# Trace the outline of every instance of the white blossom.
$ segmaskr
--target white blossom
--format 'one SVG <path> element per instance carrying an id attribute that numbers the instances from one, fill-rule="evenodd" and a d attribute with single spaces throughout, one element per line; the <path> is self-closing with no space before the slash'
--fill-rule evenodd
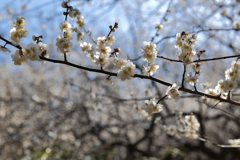
<path id="1" fill-rule="evenodd" d="M 108 77 L 104 79 L 104 83 L 107 84 L 113 84 L 113 82 L 110 77 Z"/>
<path id="2" fill-rule="evenodd" d="M 240 139 L 232 139 L 228 140 L 229 144 L 232 145 L 240 145 Z"/>
<path id="3" fill-rule="evenodd" d="M 233 69 L 235 68 L 230 68 L 226 70 L 225 73 L 225 79 L 235 80 L 237 77 L 237 72 Z"/>
<path id="4" fill-rule="evenodd" d="M 177 101 L 179 97 L 179 91 L 178 90 L 179 88 L 175 83 L 171 86 L 169 86 L 166 92 L 166 96 L 167 94 L 169 98 L 175 101 Z"/>
<path id="5" fill-rule="evenodd" d="M 108 62 L 109 57 L 103 54 L 101 54 L 97 52 L 94 56 L 94 60 L 95 64 L 99 66 L 104 67 L 109 61 Z"/>
<path id="6" fill-rule="evenodd" d="M 149 114 L 157 113 L 162 111 L 162 105 L 161 104 L 157 104 L 154 98 L 150 100 L 147 100 L 145 101 L 143 109 Z"/>
<path id="7" fill-rule="evenodd" d="M 109 57 L 110 56 L 111 48 L 107 46 L 100 46 L 102 45 L 96 47 L 96 51 L 100 53 L 101 54 L 105 55 Z"/>
<path id="8" fill-rule="evenodd" d="M 201 67 L 201 63 L 193 63 L 189 64 L 189 65 L 192 69 L 195 73 L 196 72 L 200 71 Z"/>
<path id="9" fill-rule="evenodd" d="M 185 131 L 184 135 L 187 137 L 195 139 L 198 137 L 197 131 L 199 130 L 200 124 L 196 118 L 195 115 L 191 114 L 192 115 L 186 115 L 184 119 L 187 126 L 185 129 Z"/>
<path id="10" fill-rule="evenodd" d="M 128 62 L 128 60 L 122 57 L 115 57 L 113 61 L 113 63 L 116 69 L 120 69 L 124 64 Z"/>
<path id="11" fill-rule="evenodd" d="M 75 32 L 77 33 L 77 41 L 80 42 L 82 41 L 82 37 L 84 36 L 84 33 L 80 31 Z"/>
<path id="12" fill-rule="evenodd" d="M 207 89 L 205 91 L 206 95 L 207 94 L 215 96 L 219 96 L 220 94 L 220 90 L 216 89 L 215 87 L 215 89 L 211 88 Z"/>
<path id="13" fill-rule="evenodd" d="M 116 40 L 115 36 L 111 35 L 107 37 L 106 40 L 106 44 L 109 46 L 111 46 Z"/>
<path id="14" fill-rule="evenodd" d="M 185 32 L 181 32 L 176 34 L 176 42 L 175 47 L 181 51 L 182 52 L 178 52 L 177 55 L 180 61 L 181 59 L 185 65 L 191 64 L 193 62 L 193 58 L 196 53 L 196 51 L 192 48 L 195 44 L 196 43 L 197 35 L 193 34 L 190 34 Z"/>
<path id="15" fill-rule="evenodd" d="M 83 28 L 84 24 L 85 26 L 84 17 L 82 16 L 77 16 L 77 24 L 79 28 Z"/>
<path id="16" fill-rule="evenodd" d="M 187 74 L 185 79 L 187 83 L 188 83 L 193 86 L 195 85 L 198 80 L 198 76 L 196 75 L 192 76 L 192 73 L 191 72 Z"/>
<path id="17" fill-rule="evenodd" d="M 131 79 L 131 77 L 135 74 L 136 70 L 135 72 L 136 67 L 135 64 L 134 64 L 128 60 L 125 64 L 121 66 L 120 70 L 119 70 L 117 75 L 118 75 L 119 78 L 123 81 L 127 79 Z"/>
<path id="18" fill-rule="evenodd" d="M 63 36 L 65 39 L 72 40 L 73 38 L 73 32 L 71 28 L 69 28 L 65 30 L 63 34 Z"/>
<path id="19" fill-rule="evenodd" d="M 13 27 L 10 31 L 10 36 L 11 42 L 17 45 L 20 43 L 21 38 L 26 37 L 26 36 L 28 32 L 29 31 L 25 29 L 22 27 Z"/>
<path id="20" fill-rule="evenodd" d="M 20 65 L 26 61 L 26 57 L 22 55 L 22 51 L 20 50 L 16 50 L 16 51 L 12 56 L 11 54 L 12 60 L 13 61 L 15 65 Z"/>
<path id="21" fill-rule="evenodd" d="M 58 51 L 62 53 L 67 53 L 71 52 L 72 48 L 72 42 L 69 42 L 71 41 L 67 38 L 63 38 L 65 37 L 63 35 L 59 35 L 57 39 L 55 40 L 57 41 L 56 44 Z"/>
<path id="22" fill-rule="evenodd" d="M 157 70 L 159 67 L 159 65 L 149 65 L 151 66 L 147 66 L 145 67 L 144 65 L 142 71 L 144 75 L 152 76 Z"/>
<path id="23" fill-rule="evenodd" d="M 59 24 L 60 30 L 63 32 L 67 31 L 66 30 L 71 28 L 72 26 L 68 21 L 64 21 L 64 22 Z"/>
<path id="24" fill-rule="evenodd" d="M 157 56 L 156 44 L 152 43 L 153 42 L 148 42 L 144 41 L 143 43 L 144 47 L 142 47 L 143 59 L 143 60 L 149 62 L 147 63 L 154 64 L 155 62 L 155 60 Z"/>
<path id="25" fill-rule="evenodd" d="M 81 43 L 80 42 L 80 46 L 83 52 L 88 53 L 90 53 L 92 50 L 92 44 L 85 42 Z"/>
<path id="26" fill-rule="evenodd" d="M 174 125 L 169 125 L 166 129 L 167 134 L 172 136 L 176 134 L 177 130 L 177 127 Z"/>
<path id="27" fill-rule="evenodd" d="M 240 68 L 240 61 L 234 61 L 231 63 L 231 67 L 236 70 L 239 70 Z"/>

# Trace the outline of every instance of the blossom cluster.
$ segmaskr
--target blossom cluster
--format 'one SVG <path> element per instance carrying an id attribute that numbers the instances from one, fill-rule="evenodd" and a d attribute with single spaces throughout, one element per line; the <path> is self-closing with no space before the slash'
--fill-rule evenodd
<path id="1" fill-rule="evenodd" d="M 41 56 L 48 57 L 47 49 L 48 47 L 47 45 L 42 43 L 43 42 L 39 42 L 35 44 L 33 43 L 28 44 L 26 47 L 20 50 L 16 50 L 14 54 L 11 56 L 13 61 L 15 65 L 20 65 L 28 60 L 34 61 L 38 61 L 42 60 L 38 57 Z"/>
<path id="2" fill-rule="evenodd" d="M 137 72 L 135 71 L 136 69 L 135 63 L 134 65 L 130 60 L 128 60 L 122 57 L 115 57 L 113 63 L 116 69 L 120 69 L 118 71 L 118 75 L 121 80 L 123 81 L 127 79 L 131 79 L 131 77 Z"/>
<path id="3" fill-rule="evenodd" d="M 198 80 L 200 74 L 201 64 L 202 63 L 192 63 L 188 65 L 191 67 L 191 68 L 193 72 L 191 72 L 187 73 L 186 77 L 185 78 L 186 82 L 193 86 L 195 86 Z"/>
<path id="4" fill-rule="evenodd" d="M 134 65 L 131 61 L 128 60 L 125 64 L 121 66 L 120 70 L 118 71 L 118 75 L 121 80 L 123 81 L 127 79 L 131 79 L 131 77 L 136 73 L 135 69 L 136 69 L 135 63 Z"/>
<path id="5" fill-rule="evenodd" d="M 232 139 L 228 140 L 229 144 L 232 145 L 240 145 L 240 139 Z"/>
<path id="6" fill-rule="evenodd" d="M 194 139 L 198 138 L 198 134 L 197 133 L 199 129 L 200 125 L 200 124 L 196 118 L 195 115 L 191 114 L 186 116 L 185 116 L 184 120 L 186 125 L 184 132 L 184 136 Z"/>
<path id="7" fill-rule="evenodd" d="M 197 37 L 197 36 L 198 35 L 194 34 L 187 33 L 183 31 L 184 32 L 178 33 L 176 35 L 176 42 L 175 47 L 181 51 L 177 53 L 178 58 L 183 61 L 184 65 L 185 65 L 189 66 L 192 70 L 192 72 L 187 73 L 185 78 L 186 82 L 193 86 L 195 86 L 198 80 L 200 74 L 201 64 L 202 63 L 196 62 L 198 63 L 193 63 L 193 60 L 195 55 L 199 58 L 205 51 L 206 50 L 200 51 L 197 54 L 196 52 L 193 48 L 196 43 Z"/>
<path id="8" fill-rule="evenodd" d="M 78 27 L 74 28 L 72 26 L 67 20 L 59 24 L 60 29 L 63 34 L 59 34 L 56 40 L 56 43 L 57 49 L 60 53 L 65 54 L 70 54 L 70 53 L 72 50 L 72 44 L 71 40 L 73 39 L 73 32 L 75 32 L 77 37 L 77 41 L 80 42 L 82 41 L 82 38 L 84 34 L 80 29 L 84 26 L 84 20 L 83 16 L 79 15 L 82 13 L 77 9 L 72 8 L 74 7 L 68 5 L 68 0 L 67 2 L 63 1 L 61 5 L 64 8 L 70 9 L 70 11 L 69 12 L 65 12 L 63 13 L 69 15 L 69 17 L 74 18 L 76 18 L 76 22 Z"/>
<path id="9" fill-rule="evenodd" d="M 162 111 L 162 109 L 163 109 L 161 104 L 157 104 L 155 99 L 154 98 L 150 100 L 146 100 L 142 109 L 144 110 L 149 114 L 157 113 Z"/>
<path id="10" fill-rule="evenodd" d="M 231 64 L 231 68 L 227 69 L 225 72 L 225 77 L 224 81 L 223 79 L 218 81 L 218 85 L 216 86 L 216 90 L 217 89 L 221 92 L 225 92 L 232 91 L 237 85 L 237 80 L 240 74 L 240 62 L 234 61 Z"/>
<path id="11" fill-rule="evenodd" d="M 127 79 L 131 79 L 131 78 L 135 73 L 136 66 L 130 61 L 123 58 L 117 57 L 116 54 L 121 51 L 120 50 L 119 48 L 112 51 L 111 47 L 115 41 L 116 40 L 115 36 L 114 36 L 110 34 L 107 36 L 98 37 L 97 40 L 96 45 L 93 49 L 93 44 L 82 41 L 83 34 L 79 29 L 83 28 L 84 24 L 84 17 L 80 15 L 80 11 L 77 10 L 68 5 L 68 0 L 67 2 L 63 1 L 61 5 L 63 8 L 67 8 L 70 9 L 70 13 L 64 13 L 69 15 L 72 19 L 76 17 L 77 21 L 76 22 L 78 27 L 76 28 L 72 28 L 72 26 L 69 22 L 65 21 L 64 22 L 60 24 L 60 28 L 63 33 L 63 34 L 58 36 L 56 44 L 57 48 L 58 46 L 58 51 L 62 53 L 67 53 L 71 52 L 72 45 L 71 41 L 73 37 L 72 32 L 77 32 L 77 41 L 80 42 L 80 46 L 82 50 L 96 65 L 101 67 L 102 70 L 110 61 L 110 57 L 111 57 L 115 54 L 115 58 L 113 62 L 115 66 L 118 70 L 118 74 L 119 78 L 123 81 Z M 114 29 L 118 27 L 118 23 L 114 23 L 114 27 L 110 26 L 111 32 L 114 32 Z M 108 76 L 107 81 L 112 80 Z"/>
<path id="12" fill-rule="evenodd" d="M 24 29 L 25 22 L 25 18 L 23 17 L 17 17 L 12 26 L 14 27 L 10 30 L 10 38 L 12 43 L 16 45 L 19 45 L 21 38 L 26 37 L 28 32 L 28 30 Z"/>
<path id="13" fill-rule="evenodd" d="M 143 43 L 144 47 L 142 47 L 143 60 L 148 62 L 148 65 L 147 66 L 143 66 L 143 67 L 142 71 L 144 75 L 152 76 L 157 70 L 159 67 L 160 66 L 155 64 L 155 60 L 157 57 L 157 55 L 156 44 L 155 44 L 152 42 L 148 42 L 144 41 Z"/>
<path id="14" fill-rule="evenodd" d="M 215 96 L 220 96 L 225 99 L 229 96 L 229 92 L 235 89 L 237 85 L 237 80 L 240 74 L 240 62 L 238 61 L 233 61 L 231 64 L 231 68 L 227 69 L 225 72 L 225 79 L 224 79 L 219 80 L 215 88 L 210 88 L 210 87 L 205 89 L 205 93 Z M 202 98 L 204 102 L 208 102 L 210 100 L 205 97 Z"/>
<path id="15" fill-rule="evenodd" d="M 56 42 L 57 50 L 62 53 L 68 53 L 68 54 L 70 53 L 72 48 L 72 44 L 71 40 L 73 39 L 73 30 L 71 25 L 68 21 L 64 21 L 62 24 L 61 22 L 59 26 L 60 28 L 63 33 L 63 34 L 58 35 L 57 40 L 56 38 Z"/>
<path id="16" fill-rule="evenodd" d="M 180 61 L 181 59 L 185 65 L 187 65 L 193 62 L 193 58 L 196 53 L 196 52 L 193 48 L 196 42 L 197 36 L 194 34 L 187 33 L 183 31 L 184 32 L 178 33 L 176 35 L 176 42 L 175 47 L 181 51 L 177 54 L 177 55 Z"/>
<path id="17" fill-rule="evenodd" d="M 198 133 L 197 133 L 199 129 L 200 125 L 200 124 L 194 114 L 187 115 L 183 117 L 181 112 L 176 112 L 175 116 L 177 124 L 177 125 L 162 126 L 168 135 L 174 136 L 174 135 L 178 136 L 182 136 L 187 137 L 194 139 L 198 138 Z"/>
<path id="18" fill-rule="evenodd" d="M 94 60 L 95 64 L 101 67 L 103 67 L 109 63 L 109 59 L 111 55 L 111 50 L 112 52 L 111 46 L 115 41 L 115 36 L 111 35 L 107 37 L 103 36 L 104 37 L 98 37 L 97 40 L 97 44 L 95 53 L 93 57 L 94 57 L 93 62 Z"/>
<path id="19" fill-rule="evenodd" d="M 122 57 L 116 56 L 119 51 L 120 53 L 120 48 L 117 48 L 112 51 L 111 47 L 115 41 L 116 40 L 115 36 L 111 35 L 110 35 L 106 37 L 105 36 L 97 38 L 97 44 L 95 48 L 94 49 L 91 43 L 84 42 L 80 43 L 80 46 L 82 50 L 96 65 L 101 67 L 102 69 L 110 63 L 110 57 L 112 57 L 115 53 L 115 56 L 113 60 L 113 63 L 116 69 L 118 69 L 118 77 L 123 81 L 127 79 L 131 79 L 131 78 L 136 72 L 136 66 L 131 61 L 126 59 Z"/>
<path id="20" fill-rule="evenodd" d="M 26 46 L 27 47 L 22 47 L 22 49 L 16 50 L 14 54 L 12 56 L 11 54 L 12 60 L 13 60 L 15 65 L 20 65 L 28 60 L 35 61 L 40 61 L 39 55 L 40 56 L 48 57 L 47 50 L 47 45 L 45 44 L 40 40 L 41 36 L 39 37 L 33 36 L 33 40 L 37 42 L 35 43 L 31 43 Z M 11 40 L 13 44 L 19 44 L 22 37 L 26 37 L 28 31 L 23 28 L 23 27 L 25 24 L 25 18 L 23 17 L 17 17 L 13 24 L 13 28 L 10 30 Z"/>

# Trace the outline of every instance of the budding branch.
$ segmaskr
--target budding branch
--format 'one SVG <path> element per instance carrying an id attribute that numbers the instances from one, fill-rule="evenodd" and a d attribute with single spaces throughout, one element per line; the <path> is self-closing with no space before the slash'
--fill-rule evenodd
<path id="1" fill-rule="evenodd" d="M 111 76 L 117 76 L 117 73 L 107 71 L 99 69 L 95 69 L 82 66 L 69 62 L 65 61 L 50 59 L 51 58 L 46 58 L 42 56 L 40 56 L 41 59 L 47 61 L 51 62 L 56 63 L 62 64 L 70 66 L 84 70 L 86 70 L 92 72 L 100 73 L 105 74 Z M 178 90 L 192 94 L 201 96 L 205 96 L 205 97 L 217 100 L 221 102 L 225 102 L 231 104 L 237 105 L 240 106 L 240 103 L 230 100 L 221 98 L 220 96 L 215 96 L 211 95 L 201 92 L 192 90 L 182 87 Z M 151 76 L 147 76 L 139 74 L 136 74 L 132 77 L 135 77 L 143 79 L 148 79 L 157 82 L 166 86 L 172 86 L 172 84 L 156 78 Z"/>
<path id="2" fill-rule="evenodd" d="M 111 76 L 117 76 L 117 73 L 106 71 L 104 70 L 91 68 L 78 65 L 67 61 L 57 60 L 52 59 L 41 56 L 40 57 L 39 55 L 40 59 L 50 62 L 62 64 L 74 67 L 80 69 L 92 72 L 100 73 L 105 74 Z M 225 102 L 231 104 L 240 106 L 240 103 L 230 100 L 221 98 L 220 96 L 215 96 L 203 93 L 203 92 L 196 91 L 188 89 L 184 87 L 182 87 L 178 90 L 192 94 L 201 96 L 205 96 L 205 97 L 217 100 L 220 102 Z M 172 84 L 159 79 L 155 78 L 151 76 L 147 76 L 138 74 L 136 74 L 132 77 L 142 78 L 140 79 L 148 79 L 157 82 L 166 86 L 172 86 Z M 229 58 L 240 57 L 240 55 L 236 55 L 232 56 L 222 57 L 217 58 L 207 59 L 197 60 L 193 62 L 195 62 L 206 61 L 224 59 Z M 1 36 L 0 35 L 0 39 L 9 44 L 19 49 L 22 49 L 22 47 L 14 44 Z M 170 61 L 179 62 L 183 62 L 179 60 L 174 60 L 170 59 L 160 56 L 157 57 L 162 58 Z"/>

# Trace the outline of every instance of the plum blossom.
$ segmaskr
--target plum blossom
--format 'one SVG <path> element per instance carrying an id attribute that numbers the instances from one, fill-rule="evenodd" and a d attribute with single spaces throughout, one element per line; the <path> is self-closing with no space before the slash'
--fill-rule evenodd
<path id="1" fill-rule="evenodd" d="M 191 64 L 193 61 L 193 57 L 196 53 L 196 51 L 191 47 L 194 47 L 195 43 L 196 43 L 197 35 L 193 34 L 187 33 L 183 31 L 184 32 L 178 33 L 176 35 L 176 42 L 175 47 L 181 51 L 182 52 L 178 52 L 177 55 L 180 61 L 181 59 L 185 65 Z"/>
<path id="2" fill-rule="evenodd" d="M 194 75 L 193 77 L 191 72 L 189 73 L 188 73 L 185 79 L 187 83 L 188 83 L 193 86 L 195 85 L 198 80 L 198 75 Z"/>
<path id="3" fill-rule="evenodd" d="M 190 138 L 195 139 L 198 137 L 197 131 L 199 130 L 200 124 L 196 118 L 195 115 L 191 114 L 190 115 L 186 115 L 184 118 L 186 125 L 185 131 L 184 134 L 185 136 Z"/>
<path id="4" fill-rule="evenodd" d="M 161 104 L 157 104 L 155 99 L 154 98 L 150 100 L 146 100 L 144 104 L 143 110 L 144 110 L 149 114 L 157 113 L 162 111 L 162 105 Z"/>
<path id="5" fill-rule="evenodd" d="M 113 61 L 113 63 L 116 69 L 120 69 L 124 64 L 128 62 L 128 60 L 122 57 L 115 57 Z"/>
<path id="6" fill-rule="evenodd" d="M 92 50 L 92 44 L 85 42 L 81 43 L 80 42 L 80 46 L 83 52 L 86 53 L 90 53 Z"/>
<path id="7" fill-rule="evenodd" d="M 20 43 L 21 38 L 26 37 L 28 32 L 29 31 L 25 29 L 21 26 L 17 26 L 19 27 L 13 27 L 10 31 L 10 36 L 11 42 L 17 45 Z"/>
<path id="8" fill-rule="evenodd" d="M 152 43 L 153 42 L 148 42 L 144 41 L 143 43 L 144 47 L 142 47 L 143 60 L 149 62 L 147 63 L 154 64 L 155 62 L 155 60 L 157 56 L 156 44 Z"/>
<path id="9" fill-rule="evenodd" d="M 144 75 L 152 76 L 157 70 L 159 67 L 159 65 L 150 65 L 145 67 L 144 65 L 142 71 Z"/>
<path id="10" fill-rule="evenodd" d="M 135 63 L 134 65 L 131 61 L 128 60 L 125 64 L 121 66 L 120 70 L 119 70 L 117 75 L 118 75 L 119 78 L 123 81 L 127 79 L 131 79 L 131 77 L 136 73 L 135 69 L 136 69 Z"/>
<path id="11" fill-rule="evenodd" d="M 179 97 L 179 91 L 178 90 L 179 88 L 175 83 L 171 86 L 169 86 L 166 92 L 166 96 L 167 94 L 169 98 L 175 101 L 177 101 Z"/>
<path id="12" fill-rule="evenodd" d="M 68 21 L 64 21 L 64 22 L 59 24 L 60 29 L 63 33 L 64 32 L 68 29 L 72 28 L 72 26 Z"/>
<path id="13" fill-rule="evenodd" d="M 67 53 L 71 52 L 72 48 L 72 43 L 69 39 L 64 37 L 63 35 L 59 35 L 56 40 L 57 41 L 56 44 L 58 51 L 62 53 Z"/>
<path id="14" fill-rule="evenodd" d="M 25 56 L 23 56 L 22 51 L 23 50 L 16 50 L 14 54 L 12 56 L 11 54 L 12 60 L 13 61 L 15 65 L 20 65 L 25 62 L 27 61 L 25 60 L 27 60 Z"/>
<path id="15" fill-rule="evenodd" d="M 232 139 L 228 140 L 229 144 L 232 145 L 240 145 L 240 139 Z"/>
<path id="16" fill-rule="evenodd" d="M 77 16 L 77 25 L 79 28 L 83 28 L 84 24 L 85 26 L 84 17 L 82 16 Z"/>
<path id="17" fill-rule="evenodd" d="M 169 125 L 166 129 L 167 134 L 171 136 L 175 135 L 177 131 L 177 127 L 174 125 Z"/>

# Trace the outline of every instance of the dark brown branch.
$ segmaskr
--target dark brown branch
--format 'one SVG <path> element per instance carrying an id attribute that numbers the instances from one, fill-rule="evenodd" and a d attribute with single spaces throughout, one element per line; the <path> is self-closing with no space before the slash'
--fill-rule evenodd
<path id="1" fill-rule="evenodd" d="M 229 56 L 214 58 L 206 59 L 194 60 L 193 63 L 198 62 L 212 61 L 217 60 L 225 59 L 232 58 L 240 58 L 240 55 L 231 55 L 233 56 Z M 183 63 L 183 61 L 179 60 L 172 59 L 161 56 L 156 56 L 159 58 L 167 60 L 171 62 L 178 62 Z"/>
<path id="2" fill-rule="evenodd" d="M 19 49 L 22 49 L 22 47 L 18 45 L 13 44 L 13 43 L 6 39 L 1 36 L 0 35 L 0 39 L 1 39 L 6 42 L 6 43 L 11 45 Z"/>
<path id="3" fill-rule="evenodd" d="M 223 28 L 221 29 L 204 29 L 193 32 L 188 32 L 193 34 L 196 33 L 206 32 L 215 31 L 239 31 L 239 29 L 231 28 L 224 28 L 226 29 Z M 160 43 L 164 40 L 169 38 L 173 38 L 176 36 L 175 35 L 169 36 L 164 37 L 155 43 L 158 44 Z"/>

